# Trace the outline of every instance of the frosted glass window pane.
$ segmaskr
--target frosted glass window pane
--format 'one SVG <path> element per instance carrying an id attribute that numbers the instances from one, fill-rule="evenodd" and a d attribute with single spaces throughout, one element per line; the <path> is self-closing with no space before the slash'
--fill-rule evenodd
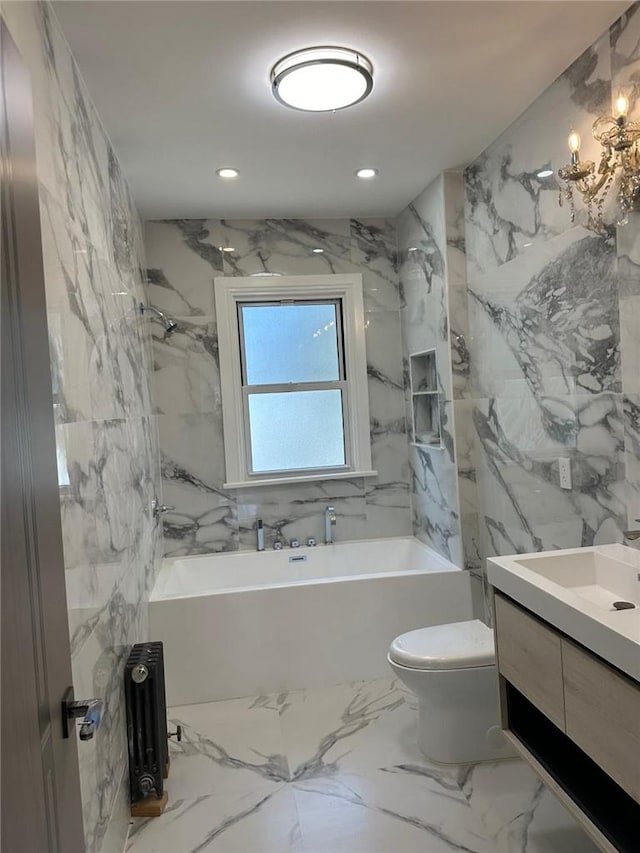
<path id="1" fill-rule="evenodd" d="M 338 347 L 337 312 L 335 303 L 305 304 L 298 303 L 287 305 L 274 304 L 253 306 L 241 305 L 244 339 L 245 365 L 245 385 L 336 381 L 340 379 Z"/>
<path id="2" fill-rule="evenodd" d="M 345 461 L 344 436 L 342 406 L 342 394 L 339 389 L 295 392 L 254 394 L 248 396 L 253 472 L 260 472 L 343 466 Z"/>

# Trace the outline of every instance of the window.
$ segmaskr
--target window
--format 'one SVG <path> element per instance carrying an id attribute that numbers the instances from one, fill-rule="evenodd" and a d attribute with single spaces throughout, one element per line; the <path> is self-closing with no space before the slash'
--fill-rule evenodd
<path id="1" fill-rule="evenodd" d="M 274 282 L 245 278 L 219 278 L 215 280 L 220 360 L 227 488 L 259 484 L 373 475 L 371 468 L 361 275 L 331 276 L 281 277 Z"/>

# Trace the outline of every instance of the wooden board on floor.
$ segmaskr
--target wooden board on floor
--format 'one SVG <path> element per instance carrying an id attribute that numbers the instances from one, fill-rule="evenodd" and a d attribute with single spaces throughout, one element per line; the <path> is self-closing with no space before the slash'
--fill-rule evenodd
<path id="1" fill-rule="evenodd" d="M 131 817 L 159 817 L 164 811 L 168 801 L 168 794 L 165 790 L 161 797 L 149 796 L 131 805 Z"/>

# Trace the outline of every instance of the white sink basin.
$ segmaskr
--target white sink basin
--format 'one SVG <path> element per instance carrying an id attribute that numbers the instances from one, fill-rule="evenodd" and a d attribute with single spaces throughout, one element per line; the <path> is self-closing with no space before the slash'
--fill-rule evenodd
<path id="1" fill-rule="evenodd" d="M 634 678 L 640 682 L 640 551 L 623 545 L 606 545 L 557 551 L 489 558 L 487 562 L 487 576 L 489 584 Z M 635 606 L 627 609 L 614 608 L 614 602 L 627 602 Z"/>
<path id="2" fill-rule="evenodd" d="M 640 607 L 640 574 L 637 566 L 624 561 L 625 554 L 614 554 L 600 550 L 586 550 L 581 553 L 572 552 L 564 554 L 556 552 L 548 557 L 542 554 L 518 560 L 519 564 L 557 584 L 574 594 L 606 610 L 614 612 L 618 609 L 613 604 L 623 602 Z"/>

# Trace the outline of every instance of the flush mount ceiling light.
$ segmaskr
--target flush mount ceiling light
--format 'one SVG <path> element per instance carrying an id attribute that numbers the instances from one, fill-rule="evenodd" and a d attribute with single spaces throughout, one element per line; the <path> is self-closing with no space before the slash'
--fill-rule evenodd
<path id="1" fill-rule="evenodd" d="M 373 65 L 363 54 L 346 48 L 325 46 L 305 49 L 286 55 L 274 65 L 270 76 L 274 97 L 285 105 L 303 111 L 320 112 L 340 110 L 360 102 L 368 96 L 373 86 Z"/>
<path id="2" fill-rule="evenodd" d="M 228 179 L 235 178 L 239 176 L 239 172 L 236 168 L 226 167 L 217 170 L 217 175 L 222 178 Z"/>
<path id="3" fill-rule="evenodd" d="M 547 178 L 552 176 L 554 173 L 552 169 L 543 169 L 537 173 L 537 177 L 541 179 Z"/>
<path id="4" fill-rule="evenodd" d="M 360 168 L 355 173 L 358 178 L 367 179 L 373 178 L 378 174 L 378 170 L 373 168 Z"/>
<path id="5" fill-rule="evenodd" d="M 320 248 L 313 248 L 312 251 L 313 253 L 318 254 L 324 253 L 324 249 Z"/>
<path id="6" fill-rule="evenodd" d="M 236 250 L 234 249 L 236 248 L 227 246 L 225 247 L 221 247 L 221 251 L 225 253 L 232 253 Z"/>

